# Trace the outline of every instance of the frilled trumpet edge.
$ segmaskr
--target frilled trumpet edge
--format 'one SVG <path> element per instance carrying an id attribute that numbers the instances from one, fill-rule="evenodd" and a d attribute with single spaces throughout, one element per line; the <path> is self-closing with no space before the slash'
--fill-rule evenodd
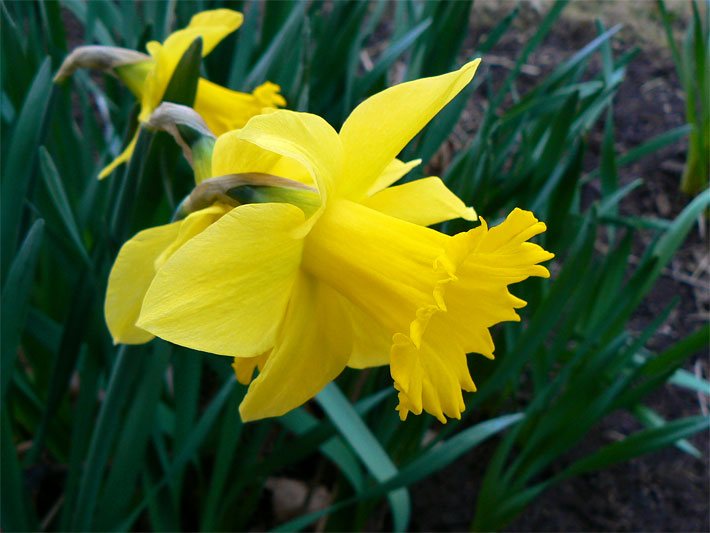
<path id="1" fill-rule="evenodd" d="M 547 227 L 530 213 L 516 208 L 499 226 L 490 229 L 483 218 L 479 227 L 452 237 L 446 245 L 445 252 L 434 261 L 433 269 L 439 278 L 434 287 L 431 303 L 417 309 L 408 333 L 395 333 L 391 353 L 391 372 L 398 394 L 400 419 L 405 420 L 409 412 L 420 414 L 424 409 L 445 424 L 447 417 L 459 419 L 465 408 L 462 391 L 474 392 L 476 388 L 468 369 L 466 354 L 474 352 L 492 359 L 494 347 L 489 328 L 499 322 L 521 320 L 516 311 L 527 303 L 509 293 L 507 286 L 532 276 L 549 277 L 549 271 L 538 263 L 551 259 L 554 255 L 526 240 L 545 231 Z"/>

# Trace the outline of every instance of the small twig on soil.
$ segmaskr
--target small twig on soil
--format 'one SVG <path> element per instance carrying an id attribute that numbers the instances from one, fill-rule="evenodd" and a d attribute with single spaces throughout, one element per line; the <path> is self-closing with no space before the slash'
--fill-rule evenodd
<path id="1" fill-rule="evenodd" d="M 64 495 L 61 495 L 49 511 L 45 517 L 42 521 L 39 529 L 42 531 L 46 531 L 49 525 L 56 515 L 61 507 L 64 501 Z"/>
<path id="2" fill-rule="evenodd" d="M 682 273 L 675 269 L 670 269 L 666 266 L 661 272 L 661 274 L 696 288 L 707 289 L 707 282 L 703 280 L 699 280 L 700 275 L 700 265 L 693 273 L 692 275 Z M 603 254 L 607 254 L 609 251 L 609 246 L 603 243 L 597 243 L 594 249 Z M 633 255 L 629 255 L 628 260 L 631 265 L 637 266 L 640 262 L 640 257 Z"/>
<path id="3" fill-rule="evenodd" d="M 369 72 L 370 71 L 374 68 L 374 65 L 367 51 L 368 50 L 362 50 L 360 54 L 360 59 L 364 69 Z"/>
<path id="4" fill-rule="evenodd" d="M 644 83 L 640 86 L 641 93 L 647 93 L 658 87 L 665 85 L 665 79 L 658 77 L 660 78 L 655 78 Z"/>
<path id="5" fill-rule="evenodd" d="M 709 412 L 708 404 L 710 400 L 710 397 L 704 394 L 700 391 L 697 391 L 697 396 L 701 413 L 705 416 L 707 416 Z M 700 359 L 695 362 L 694 367 L 694 373 L 697 378 L 701 379 L 705 379 L 703 375 L 702 368 L 702 364 Z"/>
<path id="6" fill-rule="evenodd" d="M 512 60 L 503 56 L 490 55 L 486 55 L 485 60 L 486 64 L 494 66 L 500 66 L 511 70 L 515 67 L 516 63 Z M 539 76 L 541 73 L 541 69 L 534 65 L 525 64 L 520 67 L 520 71 L 526 75 L 535 76 Z"/>

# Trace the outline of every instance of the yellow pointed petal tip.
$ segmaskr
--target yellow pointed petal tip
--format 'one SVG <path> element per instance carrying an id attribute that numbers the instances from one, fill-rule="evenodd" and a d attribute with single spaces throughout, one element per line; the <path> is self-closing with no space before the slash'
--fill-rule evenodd
<path id="1" fill-rule="evenodd" d="M 242 13 L 226 8 L 220 8 L 199 13 L 193 16 L 187 29 L 197 31 L 205 40 L 203 51 L 203 55 L 207 55 L 222 39 L 236 30 L 242 25 L 244 18 Z"/>
<path id="2" fill-rule="evenodd" d="M 139 131 L 136 132 L 131 140 L 124 150 L 112 161 L 105 167 L 100 172 L 98 176 L 98 180 L 102 180 L 111 174 L 116 168 L 125 163 L 131 158 L 137 142 Z"/>
<path id="3" fill-rule="evenodd" d="M 301 273 L 294 285 L 289 306 L 272 350 L 258 377 L 250 383 L 249 389 L 240 406 L 240 413 L 244 422 L 263 418 L 279 416 L 301 405 L 316 395 L 346 367 L 349 355 L 352 351 L 352 338 L 347 311 L 341 304 L 341 297 L 336 291 L 308 274 Z"/>
<path id="4" fill-rule="evenodd" d="M 232 367 L 238 382 L 244 385 L 249 385 L 253 379 L 254 371 L 258 368 L 259 372 L 262 370 L 268 358 L 270 351 L 256 357 L 241 358 L 243 357 L 234 357 Z"/>
<path id="5" fill-rule="evenodd" d="M 455 97 L 467 86 L 472 79 L 480 62 L 477 58 L 455 71 L 436 76 L 409 81 L 391 87 L 366 99 L 356 107 L 345 121 L 339 133 L 345 149 L 346 161 L 343 174 L 338 181 L 338 193 L 343 197 L 357 201 L 367 193 L 392 161 L 419 132 Z"/>
<path id="6" fill-rule="evenodd" d="M 399 397 L 398 411 L 402 420 L 406 419 L 408 413 L 420 414 L 423 409 L 445 424 L 446 417 L 459 419 L 465 408 L 462 391 L 476 391 L 466 361 L 466 352 L 477 352 L 489 358 L 493 358 L 493 345 L 488 329 L 498 322 L 521 320 L 515 310 L 524 306 L 525 302 L 508 293 L 507 285 L 525 280 L 528 276 L 549 277 L 549 270 L 538 263 L 552 259 L 554 255 L 527 240 L 547 230 L 545 224 L 537 220 L 531 212 L 515 208 L 501 225 L 489 229 L 483 218 L 479 227 L 451 238 L 443 254 L 434 262 L 434 269 L 439 278 L 434 287 L 432 303 L 418 309 L 408 335 L 397 333 L 394 338 L 391 353 L 391 371 Z M 477 301 L 487 303 L 480 309 L 474 309 Z"/>
<path id="7" fill-rule="evenodd" d="M 428 177 L 385 189 L 361 201 L 365 205 L 380 212 L 423 226 L 428 226 L 457 218 L 473 221 L 477 220 L 477 214 L 471 207 L 467 207 L 454 193 L 449 190 L 439 177 Z"/>
<path id="8" fill-rule="evenodd" d="M 281 88 L 279 85 L 272 82 L 267 81 L 254 89 L 252 93 L 259 103 L 265 108 L 285 107 L 287 103 L 284 97 L 280 94 Z"/>

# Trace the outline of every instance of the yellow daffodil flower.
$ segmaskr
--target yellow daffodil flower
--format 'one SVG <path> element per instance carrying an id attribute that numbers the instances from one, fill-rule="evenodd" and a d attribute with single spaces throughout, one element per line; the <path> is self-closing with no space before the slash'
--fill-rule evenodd
<path id="1" fill-rule="evenodd" d="M 539 263 L 554 256 L 528 240 L 546 229 L 531 213 L 516 208 L 501 224 L 490 229 L 485 221 L 470 231 L 450 237 L 425 226 L 460 217 L 475 221 L 476 215 L 434 176 L 390 187 L 412 167 L 395 159 L 399 152 L 473 77 L 479 61 L 471 62 L 456 72 L 397 85 L 366 100 L 355 109 L 338 133 L 318 116 L 281 110 L 252 118 L 244 128 L 219 136 L 213 149 L 211 169 L 213 176 L 272 175 L 304 184 L 305 188 L 266 192 L 261 201 L 227 209 L 218 205 L 191 214 L 191 226 L 202 231 L 183 230 L 188 239 L 179 239 L 181 227 L 165 226 L 144 231 L 125 245 L 112 271 L 107 298 L 107 321 L 112 331 L 135 329 L 198 350 L 232 356 L 238 380 L 251 385 L 239 409 L 244 420 L 278 416 L 308 401 L 347 366 L 359 368 L 389 364 L 399 399 L 400 418 L 425 410 L 445 423 L 447 417 L 459 418 L 465 408 L 462 391 L 475 391 L 465 354 L 475 352 L 492 358 L 494 347 L 488 328 L 501 321 L 520 320 L 516 310 L 526 303 L 510 294 L 507 286 L 533 276 L 549 277 L 549 271 Z M 251 381 L 255 366 L 261 368 L 258 377 Z M 109 305 L 109 301 L 122 300 L 122 305 Z"/>
<path id="2" fill-rule="evenodd" d="M 162 44 L 153 40 L 146 45 L 149 55 L 130 50 L 115 47 L 93 46 L 78 47 L 68 56 L 55 77 L 55 81 L 62 81 L 79 68 L 95 68 L 111 72 L 123 81 L 140 102 L 139 122 L 146 122 L 161 101 L 179 61 L 190 45 L 198 38 L 203 40 L 202 53 L 203 57 L 210 53 L 221 40 L 241 26 L 244 17 L 241 13 L 227 9 L 218 9 L 195 14 L 186 28 L 172 33 Z M 268 81 L 249 94 L 233 91 L 200 77 L 194 104 L 195 110 L 202 116 L 214 133 L 219 134 L 244 126 L 249 119 L 267 109 L 286 105 L 285 99 L 279 94 L 279 86 Z M 99 179 L 106 177 L 116 168 L 130 159 L 136 144 L 138 131 L 122 153 L 100 172 Z"/>

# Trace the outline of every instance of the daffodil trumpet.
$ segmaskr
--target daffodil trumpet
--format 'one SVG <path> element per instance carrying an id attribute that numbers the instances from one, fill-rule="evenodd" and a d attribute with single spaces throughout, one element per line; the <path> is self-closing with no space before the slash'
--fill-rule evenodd
<path id="1" fill-rule="evenodd" d="M 243 17 L 241 13 L 226 8 L 200 12 L 192 18 L 188 26 L 171 34 L 164 42 L 150 41 L 146 46 L 149 55 L 129 49 L 91 45 L 76 48 L 66 58 L 55 77 L 55 82 L 62 82 L 80 68 L 97 69 L 116 76 L 124 83 L 140 102 L 139 123 L 146 123 L 164 98 L 168 86 L 180 60 L 193 42 L 198 39 L 202 40 L 202 57 L 208 55 L 221 40 L 241 26 Z M 194 106 L 212 131 L 219 134 L 244 126 L 251 117 L 286 104 L 278 85 L 266 81 L 250 94 L 233 91 L 202 78 L 198 78 Z M 121 153 L 98 174 L 100 179 L 106 177 L 116 168 L 130 159 L 137 141 L 137 132 Z"/>
<path id="2" fill-rule="evenodd" d="M 106 301 L 106 320 L 116 342 L 143 342 L 154 335 L 186 347 L 232 357 L 237 379 L 250 386 L 239 410 L 245 421 L 281 415 L 309 400 L 348 366 L 355 368 L 389 365 L 399 400 L 398 410 L 401 418 L 427 411 L 442 422 L 460 416 L 465 407 L 463 391 L 475 391 L 465 354 L 474 353 L 493 358 L 494 345 L 489 329 L 499 322 L 521 320 L 516 311 L 526 303 L 509 292 L 508 286 L 532 276 L 549 277 L 548 269 L 539 264 L 554 256 L 529 240 L 547 229 L 532 213 L 515 208 L 501 224 L 491 228 L 434 176 L 394 186 L 418 161 L 406 163 L 396 159 L 403 148 L 471 80 L 478 65 L 477 59 L 455 72 L 400 84 L 368 98 L 353 111 L 338 133 L 319 116 L 282 110 L 251 118 L 244 128 L 217 137 L 210 162 L 212 176 L 270 175 L 304 184 L 309 190 L 269 187 L 259 202 L 229 206 L 220 201 L 188 215 L 183 221 L 145 230 L 124 245 L 111 272 Z M 426 226 L 457 218 L 481 223 L 470 230 L 450 237 Z"/>

